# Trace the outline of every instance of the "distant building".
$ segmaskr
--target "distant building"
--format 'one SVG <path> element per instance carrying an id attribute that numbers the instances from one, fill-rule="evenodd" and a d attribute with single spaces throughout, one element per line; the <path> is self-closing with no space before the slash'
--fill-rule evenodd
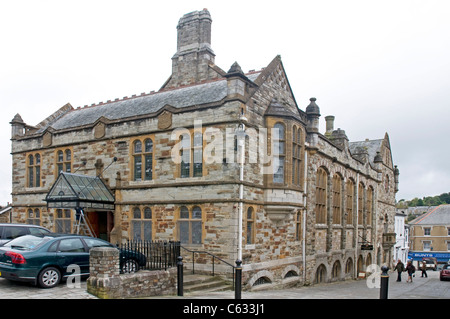
<path id="1" fill-rule="evenodd" d="M 178 22 L 177 52 L 172 58 L 172 73 L 160 90 L 75 108 L 67 104 L 35 126 L 26 125 L 19 113 L 12 119 L 12 190 L 14 223 L 38 218 L 40 224 L 54 231 L 73 231 L 76 207 L 83 206 L 97 236 L 115 243 L 129 239 L 178 240 L 189 249 L 206 251 L 234 264 L 238 256 L 239 234 L 242 230 L 243 279 L 248 287 L 262 283 L 281 283 L 285 280 L 306 284 L 326 282 L 354 278 L 371 264 L 389 263 L 393 258 L 395 210 L 395 195 L 398 189 L 398 169 L 394 166 L 388 133 L 378 139 L 350 142 L 343 129 L 334 129 L 334 116 L 326 116 L 326 132 L 319 132 L 320 109 L 313 97 L 303 110 L 294 97 L 281 57 L 277 56 L 262 70 L 244 73 L 238 63 L 234 63 L 227 72 L 215 65 L 215 55 L 211 46 L 211 15 L 206 9 L 185 14 Z M 244 177 L 241 183 L 239 158 L 241 145 L 245 145 Z M 112 196 L 92 196 L 95 192 L 102 193 L 103 183 L 111 192 Z M 210 258 L 204 258 L 196 268 L 210 269 Z M 239 230 L 239 206 L 243 205 L 243 227 Z M 238 133 L 245 125 L 246 141 L 242 144 Z M 229 267 L 216 264 L 216 272 L 227 272 Z M 93 182 L 95 175 L 102 179 L 102 183 Z M 50 191 L 57 181 L 60 188 Z M 242 184 L 243 199 L 239 190 Z"/>
<path id="2" fill-rule="evenodd" d="M 438 262 L 445 263 L 450 260 L 450 204 L 444 204 L 436 207 L 427 213 L 418 217 L 409 223 L 410 229 L 410 247 L 409 258 L 416 260 L 420 260 L 424 257 L 433 257 L 437 258 Z"/>
<path id="3" fill-rule="evenodd" d="M 393 259 L 395 263 L 399 259 L 406 264 L 408 255 L 409 249 L 408 245 L 409 241 L 408 237 L 409 229 L 405 227 L 405 220 L 407 216 L 403 211 L 403 210 L 398 209 L 395 218 L 395 223 L 396 243 L 394 247 L 394 257 Z"/>

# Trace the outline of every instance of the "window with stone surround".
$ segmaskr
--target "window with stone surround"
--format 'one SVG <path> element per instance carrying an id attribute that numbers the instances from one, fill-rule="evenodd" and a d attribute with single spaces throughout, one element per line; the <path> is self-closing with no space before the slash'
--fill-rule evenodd
<path id="1" fill-rule="evenodd" d="M 131 222 L 132 228 L 132 236 L 133 240 L 152 241 L 152 212 L 151 208 L 147 207 L 142 208 L 140 207 L 133 207 L 133 217 Z"/>
<path id="2" fill-rule="evenodd" d="M 327 189 L 328 177 L 327 173 L 323 168 L 319 168 L 317 172 L 316 179 L 316 197 L 315 195 L 316 201 L 315 209 L 316 215 L 316 224 L 326 224 L 327 198 Z"/>
<path id="3" fill-rule="evenodd" d="M 364 203 L 364 186 L 361 182 L 358 186 L 358 225 L 363 225 L 363 221 Z"/>
<path id="4" fill-rule="evenodd" d="M 150 138 L 146 138 L 142 140 L 135 140 L 133 143 L 133 181 L 152 180 L 153 178 L 153 140 Z"/>
<path id="5" fill-rule="evenodd" d="M 40 210 L 37 208 L 34 209 L 30 208 L 27 211 L 27 224 L 38 225 L 40 225 Z"/>
<path id="6" fill-rule="evenodd" d="M 273 153 L 274 169 L 273 180 L 274 183 L 284 184 L 285 180 L 285 162 L 286 150 L 285 143 L 286 145 L 285 134 L 285 128 L 284 124 L 280 123 L 276 123 L 273 128 L 274 128 L 273 145 L 274 148 Z"/>
<path id="7" fill-rule="evenodd" d="M 295 227 L 296 225 L 295 240 L 297 241 L 301 241 L 302 230 L 301 217 L 301 212 L 302 211 L 298 210 L 295 215 Z"/>
<path id="8" fill-rule="evenodd" d="M 341 190 L 342 186 L 342 178 L 339 174 L 335 174 L 333 177 L 332 184 L 332 190 L 333 194 L 332 203 L 332 209 L 333 213 L 332 218 L 332 223 L 337 225 L 341 223 L 341 212 L 342 194 Z"/>
<path id="9" fill-rule="evenodd" d="M 72 225 L 71 214 L 71 210 L 67 209 L 58 209 L 56 210 L 55 223 L 55 232 L 58 233 L 72 233 Z"/>
<path id="10" fill-rule="evenodd" d="M 373 210 L 373 189 L 370 185 L 367 190 L 366 203 L 366 223 L 368 226 L 372 226 Z"/>
<path id="11" fill-rule="evenodd" d="M 178 240 L 183 244 L 193 245 L 202 243 L 203 224 L 202 217 L 202 210 L 199 206 L 195 206 L 189 209 L 187 206 L 181 206 L 179 212 L 177 223 L 178 227 Z"/>
<path id="12" fill-rule="evenodd" d="M 71 173 L 72 169 L 72 153 L 71 149 L 65 149 L 61 150 L 61 149 L 56 151 L 56 168 L 57 170 L 56 175 L 59 175 L 60 172 L 64 172 Z"/>
<path id="13" fill-rule="evenodd" d="M 301 131 L 298 127 L 294 125 L 292 132 L 292 184 L 296 186 L 302 186 L 302 177 L 301 179 L 302 173 L 302 148 L 301 135 Z"/>
<path id="14" fill-rule="evenodd" d="M 200 132 L 194 132 L 193 136 L 186 134 L 180 135 L 180 143 L 181 147 L 180 152 L 181 159 L 180 168 L 180 178 L 199 177 L 203 177 L 203 134 Z"/>
<path id="15" fill-rule="evenodd" d="M 245 235 L 244 237 L 246 241 L 246 244 L 254 244 L 255 236 L 255 226 L 256 216 L 255 211 L 253 207 L 248 207 L 247 212 L 245 216 L 246 229 L 245 230 Z"/>
<path id="16" fill-rule="evenodd" d="M 27 187 L 40 187 L 41 185 L 41 155 L 38 153 L 34 154 L 29 154 L 27 158 Z"/>
<path id="17" fill-rule="evenodd" d="M 353 204 L 354 188 L 354 184 L 352 180 L 348 178 L 346 185 L 346 216 L 347 214 L 346 220 L 346 224 L 348 225 L 352 225 L 353 223 Z"/>

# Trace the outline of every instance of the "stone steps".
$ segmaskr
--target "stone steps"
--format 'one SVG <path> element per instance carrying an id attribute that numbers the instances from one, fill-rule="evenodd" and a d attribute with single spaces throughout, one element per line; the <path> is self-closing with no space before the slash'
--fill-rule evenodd
<path id="1" fill-rule="evenodd" d="M 224 279 L 219 276 L 203 275 L 191 274 L 184 274 L 183 283 L 183 289 L 184 293 L 191 293 L 200 292 L 204 293 L 206 291 L 210 292 L 215 291 L 223 291 L 232 289 L 232 283 Z"/>

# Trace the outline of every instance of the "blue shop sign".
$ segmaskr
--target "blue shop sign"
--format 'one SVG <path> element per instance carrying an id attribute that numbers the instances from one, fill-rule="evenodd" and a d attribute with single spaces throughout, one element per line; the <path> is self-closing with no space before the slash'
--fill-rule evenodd
<path id="1" fill-rule="evenodd" d="M 431 257 L 432 257 L 436 258 L 438 262 L 448 262 L 446 261 L 450 260 L 450 253 L 429 252 L 410 252 L 408 253 L 408 257 L 409 259 L 418 260 L 422 260 L 422 258 Z"/>

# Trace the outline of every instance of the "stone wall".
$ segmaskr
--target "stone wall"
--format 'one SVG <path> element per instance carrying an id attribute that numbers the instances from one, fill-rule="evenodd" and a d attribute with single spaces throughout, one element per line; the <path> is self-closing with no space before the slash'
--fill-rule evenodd
<path id="1" fill-rule="evenodd" d="M 119 269 L 119 250 L 114 248 L 104 247 L 90 249 L 90 276 L 87 281 L 87 291 L 92 294 L 100 298 L 105 299 L 137 298 L 153 296 L 170 295 L 176 294 L 177 274 L 177 268 L 172 268 L 166 271 L 162 270 L 152 271 L 140 271 L 136 273 L 128 274 L 120 274 Z"/>

